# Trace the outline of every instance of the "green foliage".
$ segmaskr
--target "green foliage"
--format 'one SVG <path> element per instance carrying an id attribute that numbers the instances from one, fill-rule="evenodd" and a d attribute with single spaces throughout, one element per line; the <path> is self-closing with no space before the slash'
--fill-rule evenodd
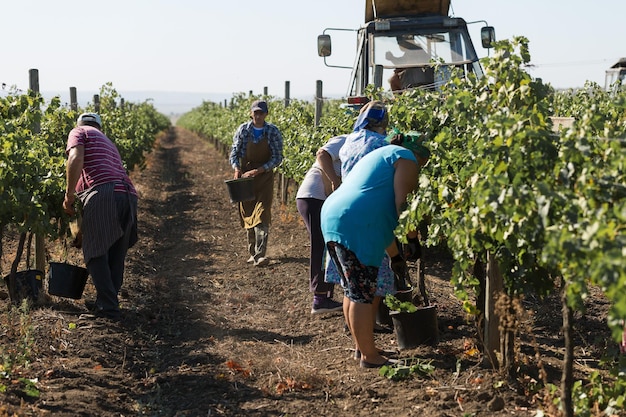
<path id="1" fill-rule="evenodd" d="M 320 120 L 319 126 L 315 129 L 310 129 L 314 124 L 315 115 L 313 105 L 302 101 L 292 101 L 288 107 L 282 106 L 276 110 L 272 120 L 283 133 L 284 147 L 284 161 L 279 168 L 281 172 L 298 183 L 302 181 L 306 172 L 311 166 L 315 160 L 315 156 L 318 149 L 327 142 L 329 138 L 349 132 L 353 122 L 352 114 L 339 106 L 339 102 L 326 102 L 323 108 L 323 116 Z"/>
<path id="2" fill-rule="evenodd" d="M 572 395 L 574 415 L 584 417 L 589 417 L 597 415 L 597 410 L 602 410 L 604 415 L 618 415 L 620 411 L 624 410 L 626 399 L 626 381 L 623 377 L 607 380 L 603 379 L 596 370 L 589 375 L 589 381 L 585 383 L 579 380 L 574 383 L 572 389 Z M 548 389 L 554 405 L 560 406 L 560 399 L 557 394 L 559 388 L 552 384 L 549 384 Z"/>
<path id="3" fill-rule="evenodd" d="M 576 91 L 556 92 L 551 86 L 533 78 L 523 69 L 530 60 L 527 38 L 520 37 L 509 41 L 498 42 L 492 57 L 484 60 L 485 76 L 481 78 L 454 71 L 450 82 L 437 91 L 416 90 L 387 98 L 383 92 L 367 88 L 370 97 L 383 97 L 389 108 L 391 126 L 403 131 L 414 130 L 422 133 L 431 152 L 430 161 L 420 174 L 419 191 L 410 197 L 408 209 L 402 215 L 395 235 L 400 236 L 425 224 L 427 229 L 425 244 L 431 246 L 445 245 L 454 258 L 452 282 L 467 311 L 479 312 L 470 295 L 480 290 L 479 281 L 472 273 L 475 261 L 485 261 L 488 253 L 496 258 L 503 276 L 505 292 L 510 296 L 528 293 L 544 296 L 554 290 L 555 283 L 561 276 L 566 284 L 568 305 L 583 310 L 590 283 L 602 289 L 612 303 L 608 323 L 612 327 L 616 341 L 620 339 L 626 314 L 626 145 L 626 89 L 603 90 L 593 82 Z M 312 125 L 313 103 L 296 103 L 290 110 L 270 98 L 270 120 L 277 124 L 285 137 L 285 160 L 280 169 L 298 182 L 313 161 L 316 149 L 336 133 L 348 133 L 355 115 L 333 103 L 329 116 L 323 115 L 319 128 Z M 208 132 L 229 143 L 237 126 L 248 117 L 249 104 L 254 98 L 234 97 L 228 109 L 204 103 L 213 113 L 192 112 L 181 119 L 189 122 L 185 127 L 212 127 L 208 130 L 192 129 L 209 136 Z M 554 131 L 553 116 L 575 117 L 574 128 Z M 619 390 L 607 391 L 604 381 L 601 385 L 616 404 L 622 403 Z M 623 374 L 615 374 L 616 386 L 624 383 Z M 612 402 L 600 402 L 608 409 Z"/>
<path id="4" fill-rule="evenodd" d="M 544 296 L 553 290 L 555 277 L 562 275 L 569 284 L 571 306 L 581 306 L 588 281 L 603 287 L 613 302 L 612 323 L 626 316 L 624 237 L 624 148 L 622 144 L 626 133 L 626 95 L 624 90 L 602 91 L 597 85 L 589 84 L 577 92 L 556 93 L 552 87 L 532 78 L 522 69 L 530 60 L 527 38 L 521 37 L 497 43 L 493 57 L 484 61 L 486 77 L 479 78 L 454 71 L 450 82 L 437 91 L 416 90 L 390 97 L 370 86 L 366 94 L 386 100 L 390 114 L 390 125 L 403 131 L 414 130 L 422 133 L 433 156 L 420 175 L 419 192 L 410 198 L 408 210 L 402 213 L 396 235 L 401 236 L 427 222 L 427 245 L 446 245 L 454 257 L 453 282 L 468 311 L 477 312 L 468 295 L 479 289 L 479 282 L 471 272 L 477 260 L 485 261 L 488 251 L 496 257 L 505 280 L 505 289 L 509 295 L 531 292 Z M 355 114 L 339 105 L 338 101 L 325 102 L 319 126 L 314 126 L 314 104 L 295 100 L 287 107 L 279 100 L 263 96 L 270 104 L 269 121 L 276 124 L 283 134 L 285 159 L 279 170 L 299 183 L 315 158 L 315 151 L 332 136 L 350 131 Z M 180 118 L 179 125 L 229 144 L 238 125 L 249 118 L 249 105 L 257 97 L 233 96 L 228 107 L 208 102 Z M 576 117 L 575 129 L 554 133 L 552 115 Z"/>
<path id="5" fill-rule="evenodd" d="M 46 235 L 51 240 L 68 233 L 68 219 L 62 208 L 65 186 L 65 148 L 69 131 L 73 128 L 79 112 L 62 107 L 58 97 L 53 98 L 49 103 L 45 103 L 42 97 L 34 94 L 7 95 L 0 99 L 0 180 L 0 226 L 13 224 L 19 232 L 29 232 Z M 137 104 L 129 103 L 122 107 L 119 103 L 119 96 L 109 83 L 101 89 L 100 112 L 104 121 L 103 130 L 117 145 L 123 160 L 129 170 L 143 166 L 146 153 L 151 151 L 156 135 L 170 126 L 169 120 L 158 112 L 148 103 Z"/>
<path id="6" fill-rule="evenodd" d="M 585 136 L 594 136 L 616 138 L 624 138 L 626 134 L 626 119 L 624 111 L 626 96 L 624 89 L 605 90 L 596 83 L 587 82 L 582 89 L 562 91 L 554 93 L 552 100 L 553 114 L 557 116 L 573 117 Z"/>
<path id="7" fill-rule="evenodd" d="M 425 377 L 429 376 L 434 372 L 435 368 L 432 364 L 432 360 L 425 360 L 416 357 L 405 359 L 395 364 L 382 366 L 379 371 L 379 375 L 395 381 L 406 379 L 415 376 Z"/>
<path id="8" fill-rule="evenodd" d="M 25 378 L 19 378 L 18 380 L 23 386 L 22 390 L 26 396 L 34 398 L 38 398 L 40 394 L 39 390 L 37 389 L 36 382 L 38 381 Z"/>
<path id="9" fill-rule="evenodd" d="M 592 136 L 601 132 L 622 137 L 625 118 L 624 96 L 610 96 L 593 89 L 581 109 L 603 109 L 601 122 L 595 113 L 581 113 L 574 129 L 559 135 L 552 132 L 551 111 L 563 101 L 551 88 L 533 79 L 521 69 L 528 59 L 526 40 L 518 37 L 513 43 L 500 43 L 493 58 L 485 63 L 487 76 L 480 80 L 456 77 L 440 94 L 446 103 L 435 97 L 425 102 L 438 102 L 439 108 L 425 111 L 422 130 L 432 135 L 430 146 L 434 155 L 420 177 L 420 191 L 402 217 L 398 235 L 414 228 L 424 219 L 428 219 L 428 245 L 446 243 L 455 259 L 454 280 L 459 296 L 469 304 L 468 289 L 477 289 L 478 282 L 470 272 L 475 261 L 490 252 L 496 256 L 504 275 L 506 291 L 510 294 L 532 291 L 543 295 L 552 290 L 554 276 L 562 274 L 570 285 L 570 304 L 580 306 L 586 292 L 585 284 L 589 281 L 607 288 L 617 316 L 626 317 L 623 284 L 623 241 L 624 151 L 620 141 L 603 139 Z M 413 108 L 426 106 L 422 101 L 417 101 Z M 588 104 L 601 100 L 597 107 Z"/>
<path id="10" fill-rule="evenodd" d="M 393 295 L 387 294 L 384 300 L 385 305 L 392 311 L 405 312 L 411 313 L 417 311 L 417 307 L 413 303 L 409 301 L 402 302 Z"/>
<path id="11" fill-rule="evenodd" d="M 14 340 L 16 343 L 0 345 L 0 378 L 10 380 L 16 368 L 26 367 L 30 364 L 32 349 L 34 343 L 33 334 L 33 326 L 31 318 L 28 300 L 23 300 L 19 306 L 11 306 L 6 316 L 6 323 L 2 323 L 8 333 L 8 340 Z"/>
<path id="12" fill-rule="evenodd" d="M 48 152 L 48 146 L 41 136 L 32 133 L 32 128 L 41 122 L 41 113 L 39 109 L 42 103 L 42 98 L 29 95 L 9 96 L 0 100 L 0 117 L 3 122 L 0 126 L 0 146 L 2 150 L 0 154 L 0 198 L 3 202 L 0 211 L 0 224 L 14 224 L 21 231 L 31 230 L 35 232 L 49 232 L 46 210 L 47 206 L 45 199 L 46 195 L 41 191 L 54 187 L 54 180 L 51 175 L 50 167 L 54 164 Z"/>

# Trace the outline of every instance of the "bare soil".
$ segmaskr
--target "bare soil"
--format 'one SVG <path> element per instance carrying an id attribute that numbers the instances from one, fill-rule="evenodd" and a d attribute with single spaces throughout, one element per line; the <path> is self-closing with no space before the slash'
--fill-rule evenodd
<path id="1" fill-rule="evenodd" d="M 44 295 L 22 322 L 10 305 L 4 286 L 0 286 L 2 358 L 26 355 L 31 361 L 3 365 L 10 373 L 0 381 L 7 389 L 0 393 L 0 416 L 423 416 L 532 416 L 538 408 L 546 408 L 544 392 L 535 390 L 544 370 L 548 381 L 559 385 L 563 351 L 560 306 L 557 298 L 542 301 L 529 295 L 523 303 L 529 315 L 520 321 L 517 378 L 508 378 L 483 364 L 474 322 L 465 315 L 449 283 L 451 260 L 444 251 L 430 248 L 424 251 L 427 290 L 438 311 L 439 343 L 398 352 L 397 358 L 416 358 L 435 366 L 431 376 L 413 374 L 398 382 L 379 375 L 377 369 L 361 369 L 354 357 L 341 313 L 319 316 L 310 314 L 312 297 L 308 289 L 308 236 L 293 204 L 275 204 L 269 242 L 270 265 L 258 268 L 246 263 L 245 234 L 239 225 L 236 206 L 230 203 L 224 181 L 233 175 L 225 156 L 204 139 L 178 127 L 159 137 L 145 169 L 131 175 L 140 193 L 139 216 L 140 241 L 129 253 L 122 295 L 123 319 L 120 323 L 80 317 L 87 312 L 84 301 L 94 299 L 95 290 L 89 281 L 81 301 Z M 607 302 L 598 291 L 589 298 L 586 313 L 576 313 L 576 379 L 585 379 L 594 369 L 606 373 L 599 359 L 616 356 L 617 351 L 606 325 Z M 376 334 L 377 345 L 391 351 L 398 348 L 394 333 Z M 1 272 L 7 275 L 15 246 L 6 238 Z M 61 245 L 48 245 L 49 261 L 64 260 Z M 39 396 L 27 396 L 24 378 L 34 381 Z M 68 261 L 82 265 L 80 253 L 71 248 Z"/>

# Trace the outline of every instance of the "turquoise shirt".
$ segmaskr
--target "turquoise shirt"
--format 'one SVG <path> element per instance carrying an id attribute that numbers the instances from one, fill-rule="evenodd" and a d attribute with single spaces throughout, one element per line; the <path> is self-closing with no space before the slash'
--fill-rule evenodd
<path id="1" fill-rule="evenodd" d="M 402 147 L 394 145 L 388 145 L 370 152 L 355 164 L 350 173 L 340 187 L 328 197 L 322 207 L 321 216 L 321 224 L 325 242 L 333 241 L 339 243 L 356 254 L 357 258 L 365 265 L 379 267 L 385 254 L 385 250 L 394 240 L 394 231 L 398 224 L 398 215 L 396 209 L 394 188 L 395 162 L 402 158 L 417 162 L 413 152 Z"/>

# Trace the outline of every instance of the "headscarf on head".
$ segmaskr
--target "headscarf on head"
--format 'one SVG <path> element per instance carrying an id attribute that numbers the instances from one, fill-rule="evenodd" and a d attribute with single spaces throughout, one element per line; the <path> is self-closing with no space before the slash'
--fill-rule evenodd
<path id="1" fill-rule="evenodd" d="M 423 145 L 424 138 L 421 133 L 414 131 L 410 131 L 406 133 L 402 133 L 396 128 L 394 128 L 385 139 L 389 143 L 396 144 L 410 150 L 422 158 L 430 158 L 430 150 Z"/>
<path id="2" fill-rule="evenodd" d="M 371 128 L 370 129 L 382 126 L 384 128 L 386 128 L 388 123 L 388 115 L 384 104 L 380 101 L 370 101 L 362 109 L 353 127 L 354 132 L 367 128 Z"/>

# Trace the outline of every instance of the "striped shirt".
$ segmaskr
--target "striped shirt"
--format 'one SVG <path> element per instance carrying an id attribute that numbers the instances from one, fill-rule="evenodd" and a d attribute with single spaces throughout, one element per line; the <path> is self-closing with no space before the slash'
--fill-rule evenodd
<path id="1" fill-rule="evenodd" d="M 126 193 L 128 190 L 132 195 L 137 195 L 136 191 L 124 167 L 118 150 L 113 142 L 104 135 L 101 131 L 94 127 L 88 126 L 80 126 L 72 129 L 68 136 L 68 140 L 66 149 L 66 153 L 69 153 L 70 149 L 80 145 L 84 146 L 84 160 L 82 173 L 77 183 L 75 192 L 79 193 L 87 189 L 107 183 L 115 183 L 115 192 L 121 192 Z"/>

